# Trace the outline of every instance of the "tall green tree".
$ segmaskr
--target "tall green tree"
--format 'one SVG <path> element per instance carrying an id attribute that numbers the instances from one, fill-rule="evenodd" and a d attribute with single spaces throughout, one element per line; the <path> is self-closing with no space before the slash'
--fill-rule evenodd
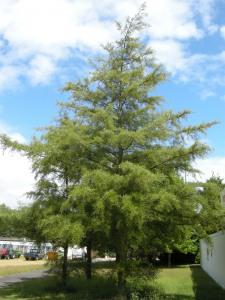
<path id="1" fill-rule="evenodd" d="M 169 247 L 183 236 L 183 226 L 198 224 L 202 231 L 204 223 L 197 212 L 199 200 L 195 195 L 194 188 L 184 182 L 181 177 L 182 172 L 194 172 L 192 165 L 193 160 L 206 154 L 209 150 L 208 146 L 200 142 L 199 138 L 213 123 L 202 124 L 194 126 L 184 126 L 184 122 L 190 113 L 189 111 L 174 112 L 162 109 L 163 98 L 154 95 L 154 89 L 168 77 L 162 66 L 156 63 L 153 52 L 139 35 L 145 26 L 143 22 L 143 9 L 133 18 L 128 18 L 124 25 L 117 23 L 121 38 L 113 43 L 107 44 L 104 48 L 105 53 L 95 61 L 92 71 L 87 78 L 68 83 L 63 90 L 71 92 L 71 100 L 62 104 L 61 116 L 55 126 L 49 127 L 40 139 L 36 139 L 29 145 L 18 145 L 3 135 L 0 142 L 7 147 L 23 151 L 31 158 L 40 189 L 36 190 L 34 195 L 41 207 L 46 211 L 50 202 L 50 221 L 41 222 L 44 230 L 51 220 L 57 224 L 56 216 L 63 218 L 70 217 L 71 221 L 81 223 L 84 233 L 82 240 L 88 248 L 89 257 L 87 274 L 90 278 L 91 248 L 99 250 L 106 249 L 115 251 L 118 265 L 118 284 L 122 293 L 124 290 L 128 263 L 131 256 L 140 251 L 148 252 L 148 248 L 164 249 Z M 46 194 L 45 182 L 49 186 Z"/>
<path id="2" fill-rule="evenodd" d="M 157 244 L 165 245 L 167 240 L 164 232 L 170 232 L 169 237 L 178 235 L 179 229 L 181 225 L 193 223 L 198 217 L 196 213 L 196 199 L 193 195 L 193 189 L 188 188 L 180 177 L 181 172 L 194 172 L 191 164 L 194 159 L 204 156 L 209 150 L 208 146 L 200 142 L 199 135 L 205 132 L 213 123 L 202 124 L 194 126 L 184 126 L 183 121 L 191 113 L 187 110 L 176 113 L 162 109 L 162 98 L 154 95 L 153 91 L 158 85 L 166 80 L 167 75 L 161 65 L 155 62 L 153 52 L 140 37 L 140 32 L 144 29 L 143 16 L 143 9 L 133 18 L 128 18 L 125 24 L 117 24 L 121 36 L 116 42 L 107 44 L 104 48 L 105 52 L 94 64 L 94 69 L 87 78 L 66 84 L 65 90 L 70 92 L 72 97 L 71 101 L 63 105 L 65 111 L 81 125 L 86 127 L 90 144 L 89 160 L 92 164 L 92 170 L 87 170 L 80 185 L 74 187 L 70 202 L 73 206 L 80 202 L 84 205 L 90 202 L 94 205 L 93 214 L 97 205 L 101 207 L 109 243 L 116 254 L 119 266 L 118 277 L 119 286 L 123 289 L 125 282 L 125 267 L 130 253 L 139 247 Z M 95 240 L 95 229 L 91 238 Z"/>

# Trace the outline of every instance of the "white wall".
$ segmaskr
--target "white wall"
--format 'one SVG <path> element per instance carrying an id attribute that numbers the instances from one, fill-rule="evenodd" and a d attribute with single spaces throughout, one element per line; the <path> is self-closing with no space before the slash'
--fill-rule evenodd
<path id="1" fill-rule="evenodd" d="M 206 273 L 216 281 L 219 285 L 225 289 L 225 233 L 221 232 L 217 232 L 217 233 L 210 235 L 211 243 L 212 244 L 209 243 L 205 240 L 201 240 L 200 243 L 201 262 L 201 266 Z"/>

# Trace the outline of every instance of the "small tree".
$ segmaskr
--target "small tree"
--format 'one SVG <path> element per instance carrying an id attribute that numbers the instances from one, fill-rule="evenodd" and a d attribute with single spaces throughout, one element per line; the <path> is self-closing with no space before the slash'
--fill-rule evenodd
<path id="1" fill-rule="evenodd" d="M 37 242 L 51 242 L 54 248 L 62 247 L 64 250 L 63 259 L 61 264 L 62 268 L 61 276 L 63 285 L 66 285 L 68 274 L 68 250 L 69 246 L 79 245 L 83 231 L 79 220 L 73 212 L 69 211 L 64 208 L 65 202 L 67 201 L 61 193 L 62 192 L 58 185 L 56 184 L 42 179 L 38 182 L 36 191 L 29 194 L 34 198 L 34 202 L 28 211 L 28 220 L 30 220 L 30 224 L 26 224 L 27 232 L 29 236 L 35 238 Z"/>
<path id="2" fill-rule="evenodd" d="M 26 232 L 32 239 L 36 239 L 38 242 L 51 241 L 58 246 L 64 247 L 64 255 L 62 267 L 62 279 L 65 284 L 67 277 L 67 263 L 68 249 L 69 245 L 73 245 L 81 240 L 82 227 L 74 212 L 66 205 L 69 195 L 70 189 L 80 181 L 82 170 L 85 165 L 80 163 L 84 160 L 82 152 L 85 147 L 85 143 L 84 139 L 80 143 L 80 135 L 76 129 L 76 124 L 65 117 L 61 117 L 56 126 L 45 128 L 45 132 L 39 139 L 35 138 L 29 145 L 19 143 L 12 141 L 6 136 L 2 136 L 2 143 L 4 146 L 23 153 L 31 159 L 34 173 L 37 181 L 35 190 L 28 194 L 35 200 L 32 206 L 26 213 L 26 222 L 30 222 L 30 224 L 23 224 L 29 228 Z"/>

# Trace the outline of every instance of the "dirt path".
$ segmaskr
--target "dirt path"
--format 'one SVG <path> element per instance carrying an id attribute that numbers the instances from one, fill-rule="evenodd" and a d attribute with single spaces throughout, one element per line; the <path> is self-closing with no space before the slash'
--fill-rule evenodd
<path id="1" fill-rule="evenodd" d="M 22 273 L 13 274 L 15 275 L 0 276 L 0 288 L 4 287 L 12 283 L 22 282 L 23 281 L 29 279 L 36 278 L 40 278 L 48 275 L 46 270 L 39 270 L 35 271 Z"/>

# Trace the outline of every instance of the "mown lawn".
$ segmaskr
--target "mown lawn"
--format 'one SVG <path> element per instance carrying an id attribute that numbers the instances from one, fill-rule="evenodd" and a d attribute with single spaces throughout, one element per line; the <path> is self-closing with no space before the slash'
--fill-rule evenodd
<path id="1" fill-rule="evenodd" d="M 174 300 L 225 300 L 225 291 L 216 284 L 199 266 L 195 266 L 189 267 L 184 267 L 175 268 L 167 269 L 162 269 L 158 277 L 157 281 L 163 289 L 165 294 L 165 299 Z"/>
<path id="2" fill-rule="evenodd" d="M 20 259 L 0 260 L 0 276 L 4 276 L 19 273 L 28 272 L 36 270 L 40 270 L 45 268 L 45 263 L 47 263 L 43 260 L 35 261 L 26 261 L 22 256 Z"/>
<path id="3" fill-rule="evenodd" d="M 117 296 L 117 290 L 115 281 L 109 276 L 110 270 L 112 266 L 103 264 L 102 267 L 98 264 L 97 269 L 96 267 L 93 280 L 88 281 L 84 278 L 83 274 L 79 272 L 71 277 L 68 283 L 66 290 L 62 288 L 57 278 L 53 276 L 49 276 L 48 278 L 27 280 L 21 283 L 13 284 L 0 290 L 0 300 L 20 300 L 24 299 L 31 300 L 78 300 L 105 299 L 123 300 Z M 225 292 L 197 266 L 193 267 L 183 267 L 167 269 L 161 269 L 155 282 L 155 286 L 159 287 L 163 295 L 153 300 L 225 300 Z"/>

